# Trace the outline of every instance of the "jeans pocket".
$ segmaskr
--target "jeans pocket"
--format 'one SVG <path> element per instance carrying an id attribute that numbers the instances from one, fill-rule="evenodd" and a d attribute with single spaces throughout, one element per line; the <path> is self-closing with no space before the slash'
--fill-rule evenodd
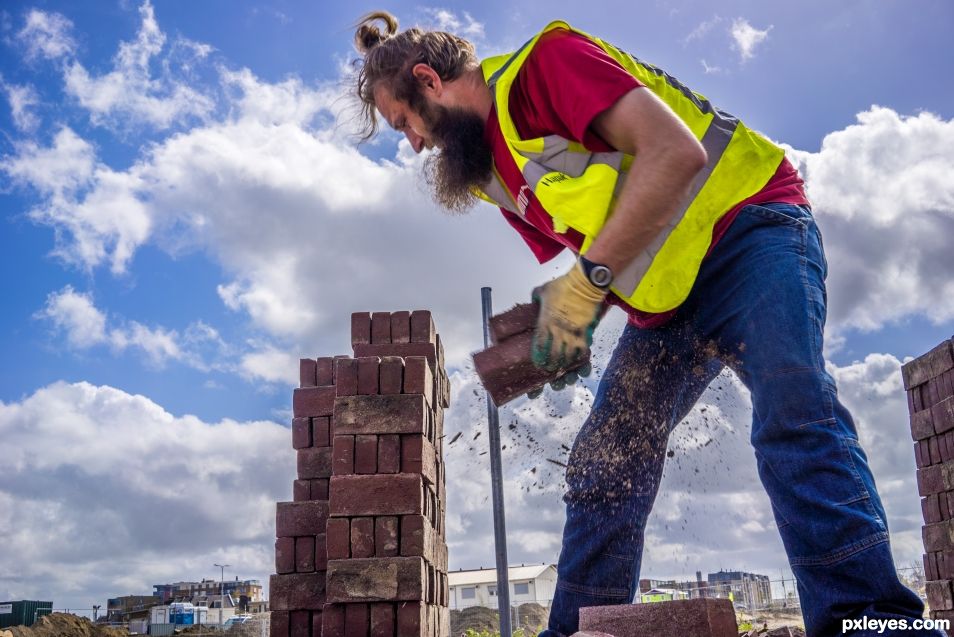
<path id="1" fill-rule="evenodd" d="M 767 203 L 765 204 L 751 204 L 744 207 L 740 214 L 754 215 L 777 224 L 805 228 L 812 219 L 810 210 L 806 207 L 782 203 Z"/>

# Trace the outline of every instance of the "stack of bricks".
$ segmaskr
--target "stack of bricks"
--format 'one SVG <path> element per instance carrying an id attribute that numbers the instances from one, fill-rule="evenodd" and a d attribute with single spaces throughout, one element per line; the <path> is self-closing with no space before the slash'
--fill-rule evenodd
<path id="1" fill-rule="evenodd" d="M 295 483 L 295 503 L 279 503 L 276 551 L 277 574 L 272 577 L 272 637 L 445 637 L 449 631 L 444 467 L 442 447 L 444 409 L 449 405 L 449 384 L 443 362 L 443 350 L 429 311 L 358 313 L 352 315 L 352 344 L 355 356 L 301 361 L 302 388 L 294 391 L 293 443 L 298 453 L 298 479 Z M 310 539 L 314 541 L 315 557 L 309 562 Z"/>
<path id="2" fill-rule="evenodd" d="M 922 533 L 925 550 L 924 563 L 927 596 L 932 619 L 954 619 L 954 508 L 954 344 L 950 339 L 919 358 L 904 365 L 902 369 L 904 386 L 907 393 L 915 455 L 918 468 L 917 481 L 925 524 Z"/>

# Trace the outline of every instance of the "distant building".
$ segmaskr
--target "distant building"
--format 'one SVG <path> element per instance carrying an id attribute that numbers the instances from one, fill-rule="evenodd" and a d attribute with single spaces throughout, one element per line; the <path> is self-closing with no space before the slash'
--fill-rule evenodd
<path id="1" fill-rule="evenodd" d="M 696 571 L 696 581 L 657 580 L 655 579 L 639 579 L 639 594 L 640 598 L 651 590 L 674 590 L 686 594 L 679 599 L 692 599 L 715 596 L 709 590 L 708 583 L 702 579 L 701 571 Z"/>
<path id="2" fill-rule="evenodd" d="M 162 599 L 157 596 L 131 595 L 114 598 L 107 599 L 106 617 L 106 621 L 113 622 L 121 622 L 125 623 L 133 619 L 149 616 L 149 609 L 162 603 Z"/>
<path id="3" fill-rule="evenodd" d="M 772 603 L 771 585 L 768 576 L 740 571 L 721 571 L 708 574 L 708 585 L 714 596 L 722 598 L 731 598 L 735 604 L 744 606 L 750 609 L 764 608 Z"/>
<path id="4" fill-rule="evenodd" d="M 654 588 L 642 593 L 641 591 L 639 599 L 640 603 L 648 603 L 689 599 L 689 593 L 682 590 L 667 588 Z"/>
<path id="5" fill-rule="evenodd" d="M 163 603 L 176 602 L 174 601 L 190 602 L 195 598 L 204 597 L 210 600 L 224 594 L 238 600 L 245 598 L 245 604 L 263 601 L 263 593 L 262 586 L 259 580 L 239 580 L 237 576 L 235 579 L 222 582 L 212 579 L 204 579 L 198 582 L 186 581 L 169 584 L 162 584 L 154 585 L 154 595 L 160 598 Z M 227 607 L 230 602 L 226 602 Z"/>
<path id="6" fill-rule="evenodd" d="M 449 605 L 451 609 L 459 609 L 477 606 L 492 608 L 498 608 L 497 585 L 497 569 L 456 570 L 448 573 L 449 593 Z M 553 599 L 557 575 L 555 565 L 542 565 L 509 567 L 510 605 L 534 602 L 548 607 Z"/>

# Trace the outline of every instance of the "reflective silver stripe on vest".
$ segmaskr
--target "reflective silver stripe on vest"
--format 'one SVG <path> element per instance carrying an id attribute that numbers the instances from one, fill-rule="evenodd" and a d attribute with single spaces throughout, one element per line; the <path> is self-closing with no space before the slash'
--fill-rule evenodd
<path id="1" fill-rule="evenodd" d="M 493 201 L 499 207 L 514 213 L 522 217 L 523 215 L 520 211 L 514 209 L 513 197 L 497 177 L 496 174 L 492 174 L 488 182 L 480 187 L 482 192 Z"/>

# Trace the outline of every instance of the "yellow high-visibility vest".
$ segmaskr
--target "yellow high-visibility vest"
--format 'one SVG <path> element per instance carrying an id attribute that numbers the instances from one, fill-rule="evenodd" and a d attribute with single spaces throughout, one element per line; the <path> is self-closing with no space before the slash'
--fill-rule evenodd
<path id="1" fill-rule="evenodd" d="M 784 156 L 782 149 L 734 117 L 712 106 L 704 96 L 694 93 L 667 73 L 601 40 L 573 28 L 561 21 L 552 22 L 514 53 L 488 58 L 481 63 L 484 77 L 492 91 L 502 135 L 528 187 L 552 219 L 555 231 L 563 234 L 571 227 L 585 237 L 579 253 L 585 254 L 604 225 L 634 157 L 621 152 L 590 152 L 580 144 L 555 135 L 532 139 L 521 139 L 508 110 L 511 86 L 523 64 L 541 36 L 554 29 L 572 31 L 593 41 L 673 110 L 708 152 L 708 161 L 692 183 L 688 198 L 668 226 L 636 260 L 616 274 L 611 290 L 633 308 L 648 312 L 664 312 L 679 306 L 689 294 L 710 243 L 716 222 L 737 204 L 759 192 L 774 175 Z M 524 217 L 526 194 L 511 192 L 496 175 L 478 194 L 498 206 Z"/>

